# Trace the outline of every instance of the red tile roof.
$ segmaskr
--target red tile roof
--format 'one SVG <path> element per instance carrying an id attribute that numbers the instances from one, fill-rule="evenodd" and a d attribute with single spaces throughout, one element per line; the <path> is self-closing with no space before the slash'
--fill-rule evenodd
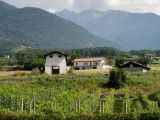
<path id="1" fill-rule="evenodd" d="M 104 60 L 107 65 L 108 63 L 104 57 L 99 57 L 101 58 L 78 58 L 72 61 L 73 62 L 99 62 L 103 60 Z"/>

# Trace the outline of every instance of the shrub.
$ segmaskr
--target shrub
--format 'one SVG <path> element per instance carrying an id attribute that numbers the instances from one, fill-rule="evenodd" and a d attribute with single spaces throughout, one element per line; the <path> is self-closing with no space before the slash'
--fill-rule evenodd
<path id="1" fill-rule="evenodd" d="M 117 57 L 115 60 L 115 67 L 120 68 L 124 65 L 125 59 L 122 57 Z"/>
<path id="2" fill-rule="evenodd" d="M 39 75 L 41 73 L 39 69 L 37 68 L 33 68 L 31 74 L 32 75 Z"/>
<path id="3" fill-rule="evenodd" d="M 72 67 L 66 72 L 69 73 L 73 73 L 74 72 L 74 68 Z"/>
<path id="4" fill-rule="evenodd" d="M 17 72 L 12 75 L 16 77 L 19 76 L 24 76 L 29 75 L 27 73 L 23 72 Z"/>
<path id="5" fill-rule="evenodd" d="M 125 86 L 126 81 L 128 77 L 127 76 L 127 72 L 126 71 L 122 69 L 115 68 L 110 71 L 109 82 L 109 86 L 116 88 L 120 88 Z"/>

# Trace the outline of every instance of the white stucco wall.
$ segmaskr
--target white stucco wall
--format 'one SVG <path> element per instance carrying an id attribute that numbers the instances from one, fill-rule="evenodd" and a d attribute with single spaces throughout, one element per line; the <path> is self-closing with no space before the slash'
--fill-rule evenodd
<path id="1" fill-rule="evenodd" d="M 46 56 L 45 71 L 47 74 L 52 74 L 52 66 L 59 66 L 59 73 L 62 74 L 66 74 L 66 57 L 63 55 L 56 53 L 52 54 L 52 56 L 54 57 L 50 58 L 50 55 Z M 61 57 L 58 56 L 61 55 Z"/>
<path id="2" fill-rule="evenodd" d="M 104 60 L 103 60 L 99 62 L 74 62 L 74 66 L 76 67 L 76 66 L 80 69 L 78 70 L 87 69 L 92 69 L 96 67 L 96 69 L 103 69 L 110 68 L 112 67 L 108 65 L 104 65 L 106 64 Z M 84 64 L 87 63 L 89 64 Z"/>
<path id="3" fill-rule="evenodd" d="M 113 68 L 111 66 L 107 65 L 100 65 L 102 66 L 97 66 L 97 69 L 102 69 Z"/>
<path id="4" fill-rule="evenodd" d="M 81 66 L 85 66 L 84 63 L 88 63 L 88 66 L 92 65 L 96 65 L 96 64 L 97 63 L 97 65 L 102 65 L 105 64 L 104 60 L 101 61 L 101 62 L 74 62 L 74 66 Z M 75 64 L 77 63 L 77 65 Z M 91 64 L 90 65 L 90 63 L 91 63 Z M 86 64 L 86 66 L 87 66 L 87 65 Z"/>

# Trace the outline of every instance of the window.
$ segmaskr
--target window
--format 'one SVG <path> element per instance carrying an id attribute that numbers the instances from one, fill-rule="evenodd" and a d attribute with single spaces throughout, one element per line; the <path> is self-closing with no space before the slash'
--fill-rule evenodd
<path id="1" fill-rule="evenodd" d="M 52 54 L 51 56 L 50 54 L 50 58 L 53 58 Z"/>
<path id="2" fill-rule="evenodd" d="M 87 66 L 89 64 L 87 63 L 83 63 L 84 66 Z"/>
<path id="3" fill-rule="evenodd" d="M 79 63 L 76 63 L 76 67 L 78 64 Z"/>
<path id="4" fill-rule="evenodd" d="M 62 57 L 60 54 L 58 57 Z"/>

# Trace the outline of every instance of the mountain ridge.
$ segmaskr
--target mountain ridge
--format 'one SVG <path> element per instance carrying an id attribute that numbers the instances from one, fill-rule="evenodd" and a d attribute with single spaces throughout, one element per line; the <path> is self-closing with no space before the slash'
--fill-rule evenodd
<path id="1" fill-rule="evenodd" d="M 82 26 L 94 34 L 98 36 L 100 36 L 104 38 L 107 38 L 118 43 L 119 44 L 124 48 L 129 50 L 134 49 L 159 49 L 158 43 L 159 45 L 160 43 L 159 39 L 160 37 L 160 33 L 159 35 L 160 30 L 157 28 L 160 28 L 160 16 L 157 15 L 152 13 L 133 13 L 122 11 L 114 10 L 104 11 L 100 11 L 89 9 L 91 10 L 85 10 L 79 13 L 73 13 L 73 11 L 71 15 L 70 11 L 66 11 L 66 10 L 60 12 L 54 13 L 57 15 L 63 18 L 71 21 Z M 65 14 L 62 13 L 64 12 Z"/>
<path id="2" fill-rule="evenodd" d="M 12 38 L 17 39 L 21 39 L 26 41 L 29 42 L 35 46 L 33 47 L 44 48 L 67 48 L 65 49 L 72 48 L 80 48 L 89 47 L 106 46 L 120 48 L 120 46 L 116 44 L 116 43 L 96 36 L 89 32 L 85 29 L 79 25 L 76 25 L 76 24 L 69 21 L 61 18 L 54 14 L 48 12 L 44 10 L 37 8 L 30 7 L 20 8 L 21 9 L 17 8 L 15 10 L 11 10 L 9 6 L 8 9 L 0 11 L 0 37 L 12 39 Z M 0 1 L 0 6 L 4 6 L 2 5 Z"/>

